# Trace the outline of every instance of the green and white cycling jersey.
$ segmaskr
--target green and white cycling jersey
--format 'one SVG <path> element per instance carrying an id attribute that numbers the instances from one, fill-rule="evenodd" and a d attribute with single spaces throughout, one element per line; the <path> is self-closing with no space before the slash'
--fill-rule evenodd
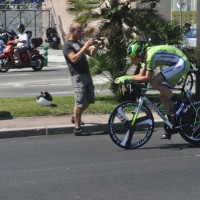
<path id="1" fill-rule="evenodd" d="M 165 69 L 162 70 L 161 73 L 169 84 L 173 87 L 175 86 L 183 75 L 187 74 L 190 68 L 190 64 L 187 57 L 186 56 L 182 51 L 175 47 L 167 45 L 160 45 L 156 46 L 153 46 L 148 48 L 146 54 L 146 62 L 142 63 L 142 67 L 149 71 L 153 71 L 157 67 L 165 66 Z"/>

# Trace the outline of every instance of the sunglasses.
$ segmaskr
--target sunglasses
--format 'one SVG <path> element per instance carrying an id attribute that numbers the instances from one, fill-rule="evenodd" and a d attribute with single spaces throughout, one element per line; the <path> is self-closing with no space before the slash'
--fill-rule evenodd
<path id="1" fill-rule="evenodd" d="M 74 30 L 78 33 L 85 33 L 81 30 Z"/>

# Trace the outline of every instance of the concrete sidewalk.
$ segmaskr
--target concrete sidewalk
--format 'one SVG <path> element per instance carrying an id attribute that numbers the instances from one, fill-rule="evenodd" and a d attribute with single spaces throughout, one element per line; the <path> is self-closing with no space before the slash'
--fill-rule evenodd
<path id="1" fill-rule="evenodd" d="M 0 120 L 0 138 L 26 137 L 29 136 L 49 135 L 62 134 L 72 134 L 73 132 L 74 126 L 71 122 L 71 116 L 48 116 L 44 117 L 21 118 L 2 120 Z M 85 123 L 84 127 L 93 134 L 107 134 L 107 123 L 109 118 L 109 114 L 84 114 L 82 118 L 82 119 Z M 155 126 L 163 126 L 163 123 L 161 119 L 155 114 L 154 113 Z"/>
<path id="2" fill-rule="evenodd" d="M 73 130 L 74 126 L 71 122 L 71 116 L 47 116 L 43 117 L 36 117 L 20 118 L 4 120 L 0 120 L 0 138 L 22 137 L 29 136 L 48 135 L 73 133 Z M 90 131 L 95 134 L 100 133 L 105 133 L 106 125 L 107 125 L 108 115 L 87 115 L 87 114 L 83 116 L 83 120 L 85 123 L 85 127 Z"/>

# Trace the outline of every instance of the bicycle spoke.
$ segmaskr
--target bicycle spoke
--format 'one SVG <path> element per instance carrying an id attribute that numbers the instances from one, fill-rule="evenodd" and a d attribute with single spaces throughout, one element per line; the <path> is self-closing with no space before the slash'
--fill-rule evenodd
<path id="1" fill-rule="evenodd" d="M 122 141 L 121 145 L 128 148 L 130 146 L 133 135 L 133 132 L 130 130 L 128 130 L 123 141 Z"/>
<path id="2" fill-rule="evenodd" d="M 138 118 L 137 117 L 136 124 L 138 125 L 142 125 L 147 124 L 152 125 L 153 123 L 153 121 L 146 116 Z"/>

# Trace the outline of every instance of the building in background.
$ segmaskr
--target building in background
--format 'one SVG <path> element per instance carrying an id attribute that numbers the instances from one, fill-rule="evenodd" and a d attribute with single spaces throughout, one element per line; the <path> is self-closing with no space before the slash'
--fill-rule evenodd
<path id="1" fill-rule="evenodd" d="M 160 1 L 156 3 L 156 8 L 165 18 L 169 20 L 173 20 L 180 24 L 180 26 L 182 26 L 186 23 L 191 23 L 193 28 L 196 28 L 197 22 L 197 0 L 160 0 Z M 66 10 L 68 5 L 67 4 L 67 0 L 44 0 L 46 1 L 42 4 L 45 4 L 46 8 L 50 9 L 52 12 L 51 11 L 52 18 L 57 26 L 60 30 L 61 37 L 62 37 L 64 41 L 64 37 L 63 36 L 67 34 L 69 29 L 69 27 L 73 20 L 73 16 L 70 15 Z M 178 6 L 181 5 L 181 7 Z"/>
<path id="2" fill-rule="evenodd" d="M 197 26 L 197 0 L 171 0 L 171 6 L 172 20 L 176 21 L 181 27 L 186 23 L 188 23 L 192 25 L 192 28 L 196 28 Z"/>
<path id="3" fill-rule="evenodd" d="M 68 6 L 67 1 L 68 0 L 45 0 L 43 3 L 43 9 L 49 9 L 51 12 L 51 26 L 56 26 L 59 32 L 59 34 L 61 38 L 61 43 L 63 44 L 65 37 L 66 33 L 67 35 L 69 31 L 69 26 L 70 26 L 73 20 L 73 16 L 70 15 L 66 10 Z M 160 2 L 158 3 L 156 3 L 156 9 L 160 10 L 159 11 L 165 18 L 170 20 L 171 18 L 171 1 L 169 0 L 160 0 Z"/>
<path id="4" fill-rule="evenodd" d="M 24 23 L 27 27 L 27 29 L 33 30 L 33 35 L 37 37 L 41 37 L 45 40 L 47 28 L 52 27 L 56 27 L 59 35 L 61 39 L 61 44 L 64 44 L 65 36 L 69 33 L 69 28 L 73 20 L 73 16 L 70 15 L 67 11 L 68 5 L 66 0 L 0 0 L 0 25 L 3 25 L 4 28 L 9 28 L 9 26 L 15 27 L 20 23 Z M 166 19 L 170 20 L 174 20 L 182 26 L 187 22 L 192 24 L 193 28 L 195 28 L 197 23 L 197 0 L 160 0 L 159 2 L 155 1 L 156 5 L 155 9 L 157 9 Z M 24 5 L 28 3 L 28 7 Z"/>

